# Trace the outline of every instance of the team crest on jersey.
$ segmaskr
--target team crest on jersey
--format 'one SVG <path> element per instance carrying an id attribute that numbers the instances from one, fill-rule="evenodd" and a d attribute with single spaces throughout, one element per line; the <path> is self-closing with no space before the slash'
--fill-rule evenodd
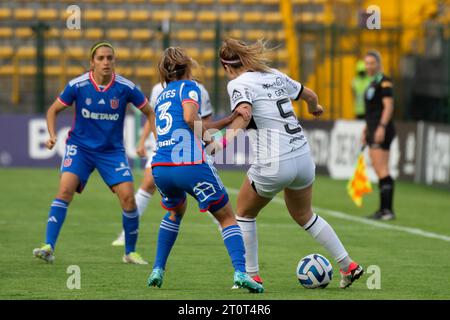
<path id="1" fill-rule="evenodd" d="M 119 106 L 119 99 L 110 99 L 110 105 L 112 109 L 117 109 Z"/>
<path id="2" fill-rule="evenodd" d="M 242 99 L 243 96 L 242 96 L 241 92 L 240 92 L 236 90 L 234 90 L 232 94 L 232 101 L 235 102 L 241 99 Z"/>
<path id="3" fill-rule="evenodd" d="M 72 159 L 70 158 L 68 158 L 64 160 L 63 166 L 66 167 L 70 167 L 72 163 Z"/>
<path id="4" fill-rule="evenodd" d="M 92 99 L 90 98 L 86 98 L 85 103 L 87 106 L 88 106 L 92 104 Z"/>

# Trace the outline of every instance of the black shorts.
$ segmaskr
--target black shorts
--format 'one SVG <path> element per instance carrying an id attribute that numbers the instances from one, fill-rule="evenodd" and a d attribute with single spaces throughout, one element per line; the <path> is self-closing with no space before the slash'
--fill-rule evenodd
<path id="1" fill-rule="evenodd" d="M 385 130 L 385 138 L 383 142 L 379 144 L 375 143 L 374 140 L 375 132 L 377 128 L 376 126 L 368 126 L 366 138 L 368 147 L 371 148 L 380 148 L 384 150 L 390 150 L 390 147 L 392 142 L 396 135 L 396 133 L 394 125 L 392 123 L 386 127 Z"/>

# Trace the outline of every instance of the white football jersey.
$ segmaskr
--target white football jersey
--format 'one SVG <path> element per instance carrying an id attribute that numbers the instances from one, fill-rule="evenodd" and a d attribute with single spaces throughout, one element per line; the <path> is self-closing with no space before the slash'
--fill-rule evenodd
<path id="1" fill-rule="evenodd" d="M 297 100 L 300 96 L 303 90 L 302 84 L 290 78 L 283 73 L 275 69 L 271 69 L 271 72 L 246 72 L 229 82 L 227 88 L 230 99 L 231 107 L 232 111 L 242 103 L 249 103 L 252 107 L 252 119 L 247 129 L 257 129 L 248 131 L 256 163 L 268 163 L 292 158 L 307 152 L 308 148 L 302 148 L 307 145 L 307 140 L 296 116 L 294 112 L 291 100 Z"/>

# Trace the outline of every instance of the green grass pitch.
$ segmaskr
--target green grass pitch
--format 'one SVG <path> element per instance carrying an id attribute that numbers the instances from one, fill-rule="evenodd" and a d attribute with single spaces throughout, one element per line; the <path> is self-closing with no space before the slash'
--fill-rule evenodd
<path id="1" fill-rule="evenodd" d="M 261 275 L 265 281 L 266 292 L 261 295 L 252 295 L 243 290 L 231 290 L 233 271 L 218 229 L 207 214 L 200 213 L 194 200 L 189 197 L 189 205 L 179 236 L 169 259 L 163 286 L 159 289 L 146 287 L 146 281 L 155 255 L 158 226 L 164 212 L 159 203 L 160 197 L 156 195 L 141 220 L 138 250 L 150 262 L 150 266 L 125 265 L 121 261 L 123 249 L 111 247 L 111 243 L 121 229 L 121 212 L 117 199 L 103 183 L 97 173 L 93 174 L 83 194 L 76 196 L 71 205 L 56 248 L 56 259 L 53 266 L 32 258 L 32 248 L 42 245 L 49 206 L 56 192 L 59 174 L 56 169 L 0 169 L 0 299 L 298 299 L 302 300 L 321 299 L 450 299 L 450 242 L 397 230 L 388 229 L 323 214 L 336 231 L 353 258 L 364 266 L 377 265 L 381 271 L 381 289 L 368 289 L 367 282 L 371 275 L 367 274 L 347 290 L 339 289 L 338 267 L 333 260 L 334 278 L 326 289 L 307 290 L 301 287 L 296 279 L 295 270 L 299 259 L 308 254 L 317 252 L 325 255 L 331 261 L 331 257 L 291 220 L 285 207 L 278 202 L 272 202 L 261 213 L 258 219 Z M 406 183 L 397 183 L 395 193 L 397 220 L 386 224 L 419 229 L 438 234 L 450 236 L 450 196 L 448 192 Z M 374 211 L 378 203 L 378 194 L 374 192 L 364 199 L 364 207 L 358 210 L 346 195 L 345 181 L 336 181 L 323 177 L 317 177 L 314 191 L 314 206 L 342 212 L 352 216 L 362 217 Z M 239 187 L 246 173 L 238 171 L 220 171 L 221 178 L 230 191 L 230 197 L 234 208 L 236 199 L 235 189 Z M 66 284 L 68 278 L 67 267 L 71 265 L 78 265 L 81 270 L 81 289 L 68 290 Z M 136 187 L 141 178 L 136 174 Z"/>

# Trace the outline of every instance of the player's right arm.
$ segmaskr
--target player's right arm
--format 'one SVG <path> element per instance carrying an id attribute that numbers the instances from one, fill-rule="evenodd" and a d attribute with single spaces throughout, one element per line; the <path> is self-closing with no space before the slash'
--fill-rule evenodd
<path id="1" fill-rule="evenodd" d="M 192 101 L 193 102 L 186 102 L 182 103 L 183 111 L 183 118 L 184 120 L 192 130 L 197 137 L 202 141 L 203 133 L 206 129 L 203 124 L 198 114 L 198 108 L 199 108 L 198 104 Z M 201 123 L 202 127 L 202 132 L 195 132 L 197 131 L 195 127 L 196 122 L 197 123 Z"/>
<path id="2" fill-rule="evenodd" d="M 53 148 L 57 141 L 56 128 L 56 117 L 58 113 L 67 108 L 67 105 L 63 104 L 59 99 L 56 99 L 50 107 L 47 112 L 46 118 L 47 122 L 47 127 L 50 137 L 46 142 L 46 147 L 51 150 Z"/>
<path id="3" fill-rule="evenodd" d="M 316 117 L 318 117 L 322 115 L 324 111 L 322 106 L 318 102 L 318 97 L 316 93 L 312 90 L 304 86 L 299 82 L 292 79 L 283 73 L 279 73 L 284 77 L 285 81 L 286 89 L 290 98 L 293 100 L 303 99 L 307 103 L 308 107 L 308 112 Z"/>
<path id="4" fill-rule="evenodd" d="M 318 97 L 316 93 L 310 89 L 305 87 L 303 87 L 303 91 L 301 93 L 299 98 L 303 100 L 307 103 L 308 107 L 308 112 L 313 115 L 317 117 L 321 116 L 322 115 L 324 111 L 322 106 L 318 103 Z"/>
<path id="5" fill-rule="evenodd" d="M 64 89 L 50 107 L 47 112 L 47 127 L 50 137 L 47 141 L 46 145 L 48 149 L 52 149 L 55 145 L 57 140 L 56 129 L 56 117 L 58 113 L 70 106 L 74 103 L 76 96 L 76 88 L 69 82 Z"/>
<path id="6" fill-rule="evenodd" d="M 151 131 L 150 122 L 148 121 L 146 121 L 141 134 L 139 142 L 137 147 L 136 152 L 140 157 L 145 157 L 146 155 L 145 142 L 146 140 L 149 136 Z"/>

